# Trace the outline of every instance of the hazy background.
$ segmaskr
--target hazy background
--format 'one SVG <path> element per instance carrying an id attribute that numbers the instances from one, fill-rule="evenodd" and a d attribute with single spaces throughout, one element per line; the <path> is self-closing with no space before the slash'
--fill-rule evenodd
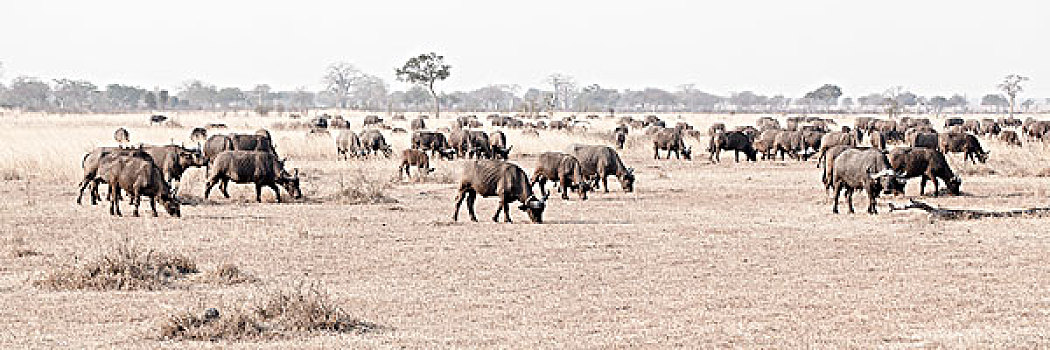
<path id="1" fill-rule="evenodd" d="M 438 85 L 442 91 L 469 90 L 496 83 L 542 86 L 550 73 L 569 74 L 582 84 L 596 83 L 608 88 L 674 87 L 693 82 L 698 89 L 717 94 L 748 90 L 764 94 L 800 95 L 825 83 L 839 84 L 847 95 L 875 94 L 897 84 L 920 94 L 964 93 L 973 96 L 996 92 L 995 86 L 1006 74 L 1017 73 L 1033 78 L 1025 86 L 1024 96 L 1050 97 L 1050 78 L 1044 34 L 1050 32 L 1045 16 L 1050 8 L 1046 1 L 959 2 L 955 1 L 891 1 L 869 2 L 815 1 L 547 1 L 503 2 L 489 1 L 293 2 L 215 1 L 143 2 L 137 1 L 22 1 L 5 4 L 0 20 L 0 32 L 5 33 L 0 53 L 5 82 L 22 75 L 44 78 L 66 77 L 93 81 L 101 85 L 113 82 L 174 89 L 193 78 L 220 85 L 249 88 L 262 82 L 286 91 L 299 86 L 322 90 L 321 78 L 327 65 L 344 60 L 387 81 L 393 90 L 408 88 L 394 79 L 393 70 L 410 56 L 435 50 L 453 66 L 452 77 Z"/>

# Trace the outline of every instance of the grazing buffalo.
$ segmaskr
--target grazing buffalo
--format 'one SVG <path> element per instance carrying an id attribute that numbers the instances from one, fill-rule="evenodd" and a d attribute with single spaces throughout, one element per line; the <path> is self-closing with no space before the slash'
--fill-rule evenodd
<path id="1" fill-rule="evenodd" d="M 474 158 L 493 159 L 493 152 L 489 136 L 486 132 L 479 130 L 471 130 L 467 132 L 467 137 L 466 144 L 468 156 Z"/>
<path id="2" fill-rule="evenodd" d="M 711 153 L 709 159 L 713 162 L 720 162 L 720 154 L 722 150 L 730 151 L 734 151 L 734 156 L 735 162 L 739 162 L 739 153 L 744 151 L 747 161 L 757 161 L 757 153 L 752 144 L 751 138 L 743 132 L 739 131 L 732 131 L 730 132 L 719 132 L 710 138 L 708 150 Z"/>
<path id="3" fill-rule="evenodd" d="M 958 195 L 960 191 L 961 179 L 952 172 L 943 154 L 936 150 L 923 147 L 899 147 L 892 150 L 888 156 L 892 167 L 905 178 L 921 177 L 920 188 L 920 195 L 924 195 L 926 182 L 931 179 L 934 184 L 934 196 L 938 196 L 939 186 L 938 179 L 943 180 L 951 194 Z"/>
<path id="4" fill-rule="evenodd" d="M 149 154 L 138 148 L 99 147 L 84 155 L 82 162 L 83 176 L 79 186 L 79 193 L 76 202 L 81 205 L 84 190 L 90 187 L 91 204 L 95 206 L 100 198 L 97 188 L 99 184 L 106 181 L 99 173 L 102 164 L 112 158 L 123 156 L 131 156 L 153 161 Z M 113 191 L 112 185 L 109 192 Z"/>
<path id="5" fill-rule="evenodd" d="M 180 206 L 173 196 L 161 171 L 151 160 L 135 156 L 115 155 L 104 162 L 99 170 L 99 174 L 110 186 L 110 214 L 121 216 L 120 207 L 121 191 L 127 192 L 130 202 L 134 207 L 133 216 L 139 216 L 139 208 L 142 196 L 150 197 L 150 204 L 153 216 L 157 218 L 156 201 L 159 200 L 169 215 L 176 217 L 181 216 Z"/>
<path id="6" fill-rule="evenodd" d="M 964 160 L 971 160 L 975 165 L 979 160 L 982 164 L 986 162 L 988 152 L 984 151 L 976 137 L 972 134 L 958 133 L 946 133 L 940 135 L 938 148 L 941 152 L 946 154 L 951 152 L 964 153 Z"/>
<path id="7" fill-rule="evenodd" d="M 780 155 L 781 161 L 785 160 L 785 155 L 789 155 L 793 159 L 803 160 L 802 159 L 798 152 L 803 151 L 803 134 L 799 131 L 784 131 L 776 134 L 773 144 L 773 147 L 772 151 Z"/>
<path id="8" fill-rule="evenodd" d="M 625 131 L 616 130 L 614 134 L 616 147 L 618 149 L 623 149 L 625 145 L 627 138 L 628 133 Z"/>
<path id="9" fill-rule="evenodd" d="M 207 140 L 207 129 L 199 127 L 196 127 L 191 131 L 190 140 L 196 142 L 200 144 Z"/>
<path id="10" fill-rule="evenodd" d="M 533 223 L 542 223 L 542 217 L 546 198 L 540 199 L 533 194 L 532 187 L 526 174 L 519 166 L 507 162 L 488 160 L 476 160 L 464 164 L 456 199 L 456 206 L 452 219 L 458 222 L 458 215 L 462 202 L 466 199 L 468 212 L 472 221 L 477 221 L 474 208 L 474 204 L 477 196 L 487 197 L 496 196 L 500 198 L 495 215 L 491 218 L 497 222 L 500 212 L 504 213 L 505 222 L 512 222 L 509 213 L 509 204 L 516 201 L 522 202 L 518 209 L 527 212 Z"/>
<path id="11" fill-rule="evenodd" d="M 409 167 L 416 166 L 421 174 L 425 176 L 435 170 L 429 166 L 429 157 L 426 152 L 416 149 L 406 149 L 402 151 L 402 157 L 399 169 L 399 180 L 403 178 L 402 173 L 407 176 L 411 177 Z"/>
<path id="12" fill-rule="evenodd" d="M 367 115 L 363 120 L 363 126 L 368 127 L 366 126 L 375 125 L 379 125 L 383 123 L 383 119 L 380 117 L 376 115 Z"/>
<path id="13" fill-rule="evenodd" d="M 671 152 L 674 152 L 676 159 L 683 157 L 687 160 L 691 160 L 691 148 L 686 146 L 681 131 L 674 129 L 662 129 L 654 135 L 654 159 L 660 159 L 659 154 L 660 150 L 667 150 L 667 159 L 670 159 Z"/>
<path id="14" fill-rule="evenodd" d="M 834 158 L 834 169 L 831 180 L 835 195 L 832 213 L 839 213 L 838 205 L 841 192 L 845 190 L 850 214 L 855 212 L 852 199 L 855 190 L 865 190 L 869 198 L 869 205 L 867 210 L 868 214 L 877 214 L 876 200 L 880 193 L 890 194 L 904 187 L 897 174 L 893 169 L 887 157 L 882 151 L 871 149 L 867 150 L 847 149 Z"/>
<path id="15" fill-rule="evenodd" d="M 359 137 L 355 132 L 348 130 L 343 130 L 336 138 L 337 153 L 343 156 L 344 160 L 346 160 L 350 157 L 364 157 L 367 153 L 362 145 Z"/>
<path id="16" fill-rule="evenodd" d="M 995 136 L 999 135 L 1002 131 L 1002 126 L 997 122 L 990 120 L 986 120 L 981 122 L 981 129 L 978 133 L 982 134 L 986 136 Z"/>
<path id="17" fill-rule="evenodd" d="M 151 115 L 150 118 L 150 124 L 160 124 L 168 120 L 167 116 L 161 115 Z"/>
<path id="18" fill-rule="evenodd" d="M 426 129 L 426 124 L 424 119 L 418 118 L 417 119 L 413 119 L 410 123 L 410 128 L 413 130 L 421 130 Z"/>
<path id="19" fill-rule="evenodd" d="M 491 151 L 495 159 L 499 159 L 506 160 L 509 158 L 509 154 L 513 146 L 508 146 L 505 134 L 501 131 L 496 130 L 492 133 L 489 138 Z"/>
<path id="20" fill-rule="evenodd" d="M 121 145 L 127 145 L 130 141 L 130 135 L 128 131 L 124 128 L 118 128 L 114 133 L 114 138 L 116 142 Z"/>
<path id="21" fill-rule="evenodd" d="M 868 137 L 871 147 L 881 150 L 886 150 L 887 146 L 886 145 L 886 139 L 882 133 L 874 130 L 869 133 Z"/>
<path id="22" fill-rule="evenodd" d="M 981 121 L 970 119 L 972 120 L 965 120 L 962 126 L 963 131 L 976 134 L 981 133 L 982 129 Z"/>
<path id="23" fill-rule="evenodd" d="M 382 152 L 385 157 L 390 157 L 392 154 L 392 149 L 386 141 L 385 138 L 379 130 L 365 130 L 359 135 L 363 150 L 368 154 L 377 154 Z"/>
<path id="24" fill-rule="evenodd" d="M 999 140 L 1009 145 L 1018 146 L 1018 147 L 1022 145 L 1020 139 L 1015 131 L 1011 130 L 1003 130 L 999 135 Z"/>
<path id="25" fill-rule="evenodd" d="M 828 149 L 835 146 L 844 145 L 854 147 L 858 144 L 855 136 L 852 132 L 846 131 L 844 132 L 832 132 L 823 135 L 819 147 L 819 155 L 817 163 L 817 167 L 820 167 L 826 157 L 826 153 Z"/>
<path id="26" fill-rule="evenodd" d="M 939 148 L 939 142 L 940 134 L 934 133 L 929 133 L 915 132 L 917 133 L 910 134 L 908 139 L 907 144 L 912 147 L 923 147 L 935 149 Z"/>
<path id="27" fill-rule="evenodd" d="M 564 153 L 556 152 L 545 152 L 539 155 L 533 177 L 532 185 L 539 184 L 540 191 L 545 199 L 550 195 L 545 187 L 548 180 L 555 182 L 560 190 L 562 199 L 568 199 L 568 190 L 571 189 L 579 193 L 581 200 L 587 200 L 587 193 L 590 189 L 590 185 L 586 180 L 583 174 L 583 169 L 578 160 L 573 156 Z"/>
<path id="28" fill-rule="evenodd" d="M 199 149 L 189 149 L 176 145 L 167 145 L 165 146 L 145 146 L 141 148 L 150 155 L 155 165 L 161 170 L 163 177 L 169 188 L 172 188 L 172 195 L 177 194 L 181 183 L 181 177 L 185 171 L 191 167 L 201 167 L 206 166 L 203 155 Z"/>
<path id="29" fill-rule="evenodd" d="M 720 132 L 725 132 L 726 130 L 726 126 L 724 123 L 720 122 L 716 122 L 711 124 L 708 130 L 708 136 L 712 136 Z"/>
<path id="30" fill-rule="evenodd" d="M 1037 121 L 1033 119 L 1026 119 L 1025 123 L 1022 127 L 1022 132 L 1030 139 L 1041 139 L 1046 134 L 1050 133 L 1050 121 Z"/>
<path id="31" fill-rule="evenodd" d="M 771 160 L 775 159 L 776 149 L 776 139 L 779 134 L 787 131 L 772 129 L 764 131 L 756 138 L 752 141 L 753 147 L 757 152 L 763 153 L 762 160 Z"/>
<path id="32" fill-rule="evenodd" d="M 635 180 L 632 168 L 627 168 L 623 163 L 618 154 L 611 147 L 599 145 L 584 145 L 574 144 L 570 146 L 570 153 L 578 159 L 583 169 L 584 177 L 593 181 L 593 188 L 597 189 L 604 188 L 605 193 L 609 192 L 607 177 L 612 174 L 617 177 L 624 191 L 632 193 Z M 597 185 L 601 182 L 601 186 Z"/>
<path id="33" fill-rule="evenodd" d="M 458 157 L 462 158 L 466 157 L 470 150 L 470 139 L 469 130 L 460 128 L 456 128 L 450 131 L 448 140 L 451 147 L 455 150 Z"/>
<path id="34" fill-rule="evenodd" d="M 824 170 L 822 174 L 822 182 L 824 185 L 827 192 L 832 188 L 831 178 L 833 177 L 834 169 L 834 161 L 837 156 L 846 150 L 851 149 L 870 149 L 866 147 L 857 147 L 845 145 L 839 145 L 827 149 L 823 162 Z"/>
<path id="35" fill-rule="evenodd" d="M 283 161 L 279 160 L 275 154 L 263 151 L 237 151 L 224 151 L 214 159 L 208 171 L 205 198 L 208 198 L 213 186 L 221 183 L 220 190 L 226 198 L 230 198 L 227 189 L 228 183 L 232 181 L 237 184 L 255 184 L 257 202 L 261 202 L 261 193 L 262 187 L 267 186 L 272 189 L 278 202 L 282 202 L 278 185 L 282 186 L 295 199 L 301 198 L 300 182 L 297 168 L 292 175 L 285 170 Z"/>
<path id="36" fill-rule="evenodd" d="M 452 147 L 443 133 L 438 132 L 420 131 L 413 132 L 411 139 L 411 148 L 419 149 L 425 151 L 430 151 L 432 155 L 438 154 L 443 158 L 450 160 L 452 160 L 456 153 L 456 149 Z"/>
<path id="37" fill-rule="evenodd" d="M 945 120 L 944 127 L 947 128 L 958 125 L 963 125 L 965 122 L 965 120 L 961 118 L 946 118 Z"/>

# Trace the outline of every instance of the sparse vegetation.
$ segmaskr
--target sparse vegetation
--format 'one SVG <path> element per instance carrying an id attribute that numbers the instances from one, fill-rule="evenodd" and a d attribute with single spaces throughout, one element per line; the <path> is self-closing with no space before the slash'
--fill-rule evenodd
<path id="1" fill-rule="evenodd" d="M 299 283 L 289 287 L 268 291 L 260 291 L 261 298 L 223 307 L 218 309 L 189 311 L 170 316 L 161 322 L 158 333 L 160 338 L 172 340 L 196 340 L 205 341 L 228 340 L 236 341 L 281 338 L 304 336 L 319 332 L 352 333 L 362 333 L 377 330 L 379 326 L 355 318 L 333 301 L 329 295 L 316 286 Z"/>
<path id="2" fill-rule="evenodd" d="M 236 265 L 231 263 L 226 263 L 219 266 L 214 270 L 207 272 L 202 276 L 204 281 L 214 284 L 226 285 L 230 285 L 259 282 L 259 279 Z"/>
<path id="3" fill-rule="evenodd" d="M 364 170 L 359 169 L 347 177 L 340 175 L 337 184 L 339 189 L 334 193 L 329 195 L 326 199 L 335 202 L 345 204 L 368 204 L 397 203 L 397 200 L 387 195 L 387 190 L 391 188 L 393 184 L 388 180 L 379 175 L 374 172 L 367 172 Z"/>
<path id="4" fill-rule="evenodd" d="M 189 274 L 199 272 L 195 262 L 188 257 L 178 254 L 139 248 L 125 242 L 110 249 L 92 260 L 82 263 L 59 268 L 48 272 L 45 277 L 33 282 L 37 287 L 61 290 L 155 290 L 170 287 L 174 281 Z"/>

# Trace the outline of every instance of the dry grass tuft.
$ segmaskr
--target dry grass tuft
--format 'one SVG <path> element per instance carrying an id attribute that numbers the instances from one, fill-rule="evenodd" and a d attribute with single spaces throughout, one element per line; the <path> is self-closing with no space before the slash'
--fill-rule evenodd
<path id="1" fill-rule="evenodd" d="M 394 198 L 388 196 L 386 192 L 393 186 L 390 181 L 379 178 L 372 172 L 367 173 L 359 169 L 348 178 L 345 177 L 341 174 L 337 183 L 338 189 L 336 192 L 326 196 L 325 200 L 345 204 L 374 204 L 395 203 L 399 202 Z"/>
<path id="2" fill-rule="evenodd" d="M 259 281 L 259 279 L 250 273 L 243 270 L 234 264 L 226 263 L 211 271 L 202 276 L 204 281 L 214 284 L 227 285 L 250 283 L 254 283 Z"/>
<path id="3" fill-rule="evenodd" d="M 59 290 L 155 290 L 167 287 L 175 280 L 191 273 L 199 272 L 194 261 L 182 255 L 139 249 L 125 242 L 88 263 L 60 268 L 51 271 L 42 279 L 33 282 L 38 287 Z"/>
<path id="4" fill-rule="evenodd" d="M 377 325 L 356 319 L 335 304 L 327 294 L 314 286 L 306 286 L 300 284 L 293 287 L 266 292 L 263 299 L 237 306 L 228 306 L 222 310 L 207 310 L 198 313 L 184 312 L 168 317 L 159 325 L 159 337 L 163 339 L 176 340 L 201 340 L 206 341 L 229 340 L 248 340 L 286 338 L 307 335 L 316 332 L 363 333 L 378 329 Z"/>
<path id="5" fill-rule="evenodd" d="M 11 253 L 12 257 L 17 258 L 22 258 L 26 257 L 39 256 L 44 254 L 37 251 L 27 248 L 14 248 Z"/>

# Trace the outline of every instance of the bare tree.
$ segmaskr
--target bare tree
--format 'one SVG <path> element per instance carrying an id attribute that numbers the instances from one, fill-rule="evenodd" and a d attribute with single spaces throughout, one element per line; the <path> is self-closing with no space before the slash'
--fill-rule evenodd
<path id="1" fill-rule="evenodd" d="M 890 118 L 893 118 L 901 113 L 901 108 L 900 97 L 904 92 L 902 86 L 897 86 L 887 89 L 883 94 L 883 104 L 885 107 L 886 112 Z"/>
<path id="2" fill-rule="evenodd" d="M 1023 91 L 1021 84 L 1021 82 L 1029 80 L 1029 78 L 1014 74 L 1012 74 L 1005 77 L 1002 83 L 998 84 L 998 88 L 1009 96 L 1009 116 L 1012 117 L 1014 113 L 1015 99 L 1017 94 Z"/>
<path id="3" fill-rule="evenodd" d="M 337 107 L 346 108 L 350 97 L 350 93 L 354 86 L 363 76 L 362 72 L 352 65 L 345 62 L 338 62 L 332 64 L 328 67 L 322 81 L 326 84 L 326 90 L 336 98 Z"/>
<path id="4" fill-rule="evenodd" d="M 429 91 L 433 99 L 435 110 L 435 117 L 438 117 L 440 112 L 440 105 L 439 98 L 434 88 L 435 81 L 445 80 L 450 74 L 450 66 L 444 63 L 443 57 L 433 52 L 427 54 L 423 54 L 409 59 L 402 68 L 397 68 L 395 71 L 398 80 L 426 87 Z"/>
<path id="5" fill-rule="evenodd" d="M 576 90 L 576 84 L 574 80 L 571 76 L 555 73 L 548 76 L 547 81 L 553 88 L 554 99 L 553 103 L 556 108 L 561 108 L 562 110 L 566 110 L 570 108 L 570 103 Z"/>

